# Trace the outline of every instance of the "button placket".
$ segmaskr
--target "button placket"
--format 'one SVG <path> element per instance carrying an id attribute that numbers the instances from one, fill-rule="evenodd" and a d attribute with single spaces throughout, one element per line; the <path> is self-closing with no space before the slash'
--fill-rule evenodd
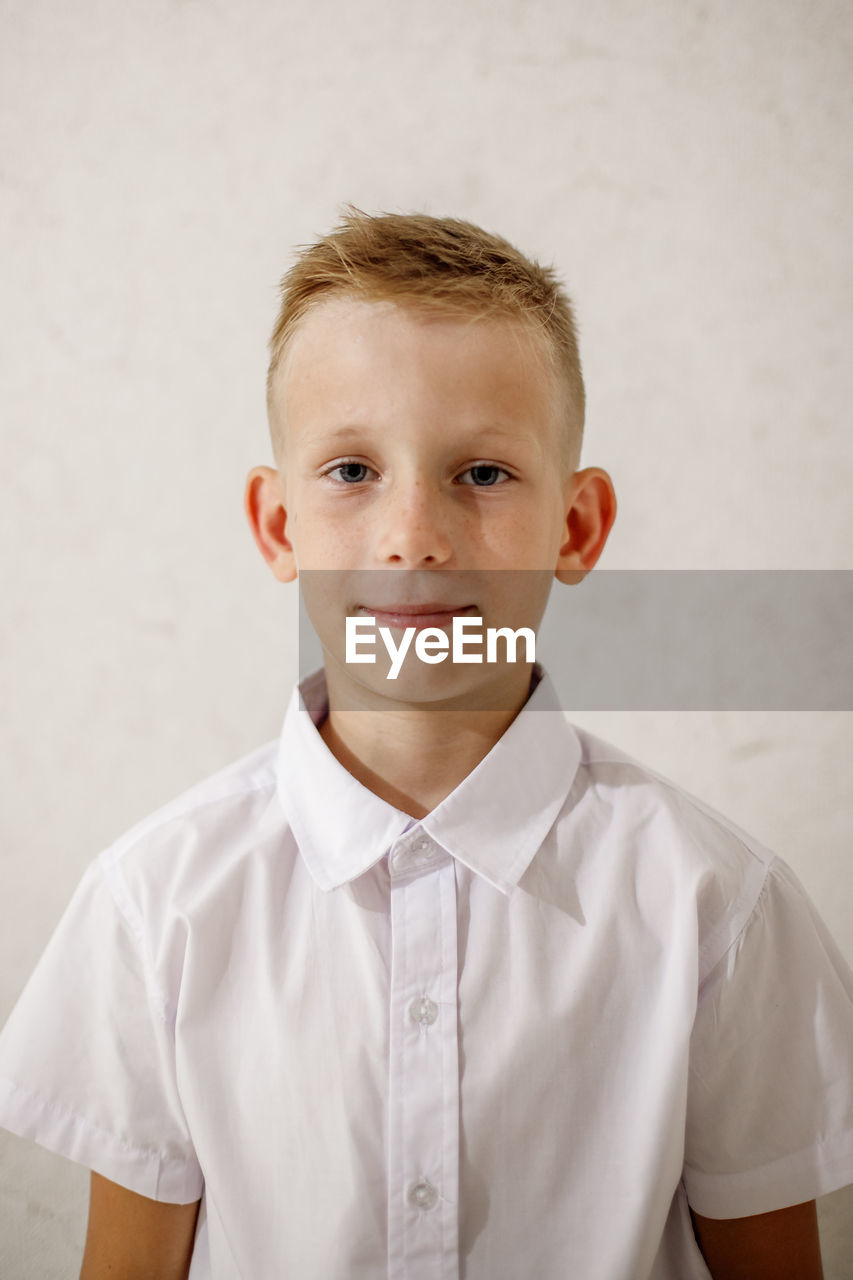
<path id="1" fill-rule="evenodd" d="M 389 1276 L 404 1274 L 436 1280 L 458 1280 L 458 1162 L 459 1094 L 457 1027 L 456 885 L 454 861 L 422 835 L 392 852 L 391 901 L 392 949 L 389 1117 L 390 1137 L 389 1190 Z M 412 863 L 404 859 L 427 857 L 431 866 L 412 876 Z"/>

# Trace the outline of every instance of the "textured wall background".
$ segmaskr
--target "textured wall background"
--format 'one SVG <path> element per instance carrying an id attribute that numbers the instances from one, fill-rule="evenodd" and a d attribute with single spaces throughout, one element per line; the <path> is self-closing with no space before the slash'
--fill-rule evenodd
<path id="1" fill-rule="evenodd" d="M 0 1019 L 10 1009 L 89 858 L 137 819 L 197 779 L 277 733 L 294 672 L 295 598 L 269 577 L 245 530 L 240 500 L 246 469 L 270 458 L 264 419 L 265 344 L 290 247 L 328 228 L 346 199 L 368 209 L 418 209 L 473 218 L 559 266 L 578 303 L 590 405 L 585 462 L 609 467 L 620 497 L 620 514 L 604 564 L 611 567 L 853 568 L 853 491 L 851 255 L 853 10 L 841 0 L 661 0 L 650 6 L 630 0 L 438 0 L 421 7 L 370 0 L 172 0 L 1 0 L 0 147 L 4 282 L 0 295 L 3 425 L 3 764 Z M 843 714 L 585 715 L 582 720 L 727 812 L 791 862 L 853 962 L 853 882 L 848 868 L 853 790 L 853 716 Z M 86 1174 L 4 1135 L 0 1269 L 9 1280 L 74 1277 L 84 1229 Z M 822 1204 L 829 1280 L 853 1276 L 849 1192 Z"/>

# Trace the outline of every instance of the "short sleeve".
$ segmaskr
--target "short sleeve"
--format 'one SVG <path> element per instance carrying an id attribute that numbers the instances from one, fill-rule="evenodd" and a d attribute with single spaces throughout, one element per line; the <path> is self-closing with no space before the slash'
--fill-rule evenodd
<path id="1" fill-rule="evenodd" d="M 741 935 L 708 977 L 702 989 L 692 1037 L 684 1180 L 691 1207 L 710 1218 L 738 1217 L 768 1212 L 812 1199 L 853 1182 L 853 975 L 794 873 L 778 858 L 771 863 L 758 901 Z"/>
<path id="2" fill-rule="evenodd" d="M 203 1181 L 180 1102 L 175 1069 L 174 1031 L 163 1003 L 148 977 L 139 941 L 117 905 L 98 860 L 88 868 L 0 1037 L 0 1124 L 140 1194 L 172 1203 L 189 1203 L 201 1198 Z"/>

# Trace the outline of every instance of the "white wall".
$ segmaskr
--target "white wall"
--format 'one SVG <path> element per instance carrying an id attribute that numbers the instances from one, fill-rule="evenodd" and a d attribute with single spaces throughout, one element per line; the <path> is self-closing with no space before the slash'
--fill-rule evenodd
<path id="1" fill-rule="evenodd" d="M 657 0 L 434 0 L 422 7 L 377 0 L 144 0 L 3 0 L 0 63 L 0 157 L 4 271 L 0 301 L 3 425 L 3 718 L 5 743 L 0 936 L 0 1019 L 12 1005 L 89 858 L 138 818 L 211 770 L 277 733 L 295 667 L 292 594 L 272 583 L 245 531 L 240 501 L 245 470 L 270 458 L 264 419 L 265 345 L 290 247 L 328 229 L 345 200 L 369 209 L 420 209 L 475 219 L 559 266 L 577 300 L 590 405 L 585 462 L 608 466 L 622 501 L 605 566 L 853 569 L 853 491 L 851 255 L 853 9 L 841 0 Z M 578 716 L 723 809 L 790 860 L 853 962 L 853 881 L 847 869 L 853 796 L 853 716 L 839 713 Z M 85 1175 L 25 1144 L 3 1137 L 0 1269 L 9 1280 L 75 1276 L 85 1202 Z M 829 1280 L 853 1275 L 853 1241 L 843 1242 L 844 1192 L 825 1207 Z"/>

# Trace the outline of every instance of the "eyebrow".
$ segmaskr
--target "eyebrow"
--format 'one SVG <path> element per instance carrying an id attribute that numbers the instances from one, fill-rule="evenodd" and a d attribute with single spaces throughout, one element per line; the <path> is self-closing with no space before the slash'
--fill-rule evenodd
<path id="1" fill-rule="evenodd" d="M 312 440 L 324 443 L 332 443 L 351 436 L 364 433 L 371 434 L 375 429 L 359 423 L 351 423 L 327 432 L 322 428 L 312 435 Z M 498 424 L 485 424 L 471 431 L 470 438 L 475 439 L 486 436 L 503 436 L 514 439 L 518 437 L 514 429 Z"/>
<path id="2" fill-rule="evenodd" d="M 312 439 L 315 439 L 330 443 L 352 435 L 369 431 L 369 428 L 357 423 L 353 423 L 328 431 L 322 429 L 312 434 Z"/>

